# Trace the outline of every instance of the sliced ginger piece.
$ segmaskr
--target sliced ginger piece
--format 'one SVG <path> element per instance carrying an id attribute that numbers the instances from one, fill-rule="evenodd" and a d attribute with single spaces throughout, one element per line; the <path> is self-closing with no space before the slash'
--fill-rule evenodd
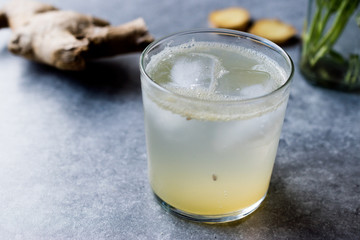
<path id="1" fill-rule="evenodd" d="M 253 34 L 258 36 L 263 37 L 277 44 L 283 44 L 293 37 L 294 37 L 296 33 L 296 29 L 292 26 L 281 21 L 276 19 L 262 19 L 257 21 L 256 21 L 253 26 L 249 29 L 249 32 Z"/>
<path id="2" fill-rule="evenodd" d="M 220 28 L 224 28 L 237 30 L 244 31 L 247 27 L 249 23 L 250 19 L 250 15 L 248 11 L 246 9 L 238 7 L 232 7 L 228 8 L 214 11 L 209 14 L 209 21 L 211 26 L 213 27 Z"/>

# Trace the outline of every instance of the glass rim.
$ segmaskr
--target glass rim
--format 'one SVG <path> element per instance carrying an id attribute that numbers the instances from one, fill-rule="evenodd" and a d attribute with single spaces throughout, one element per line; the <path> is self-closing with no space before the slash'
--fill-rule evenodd
<path id="1" fill-rule="evenodd" d="M 271 96 L 276 94 L 282 90 L 289 86 L 294 74 L 295 69 L 294 64 L 291 58 L 287 52 L 282 48 L 276 44 L 271 41 L 259 36 L 244 32 L 235 30 L 216 28 L 200 28 L 196 29 L 181 31 L 170 34 L 160 38 L 156 40 L 151 43 L 145 48 L 141 54 L 139 61 L 140 68 L 140 72 L 147 78 L 151 85 L 162 91 L 180 98 L 198 102 L 221 103 L 233 103 L 250 102 L 260 100 Z M 268 93 L 259 96 L 241 99 L 229 99 L 223 100 L 207 99 L 203 99 L 191 96 L 185 96 L 170 90 L 155 82 L 147 73 L 145 69 L 144 64 L 145 55 L 150 52 L 153 48 L 167 40 L 173 37 L 178 36 L 193 34 L 198 34 L 201 33 L 210 33 L 226 35 L 231 35 L 244 38 L 264 45 L 274 50 L 280 54 L 289 63 L 290 69 L 290 73 L 285 82 L 275 89 Z"/>

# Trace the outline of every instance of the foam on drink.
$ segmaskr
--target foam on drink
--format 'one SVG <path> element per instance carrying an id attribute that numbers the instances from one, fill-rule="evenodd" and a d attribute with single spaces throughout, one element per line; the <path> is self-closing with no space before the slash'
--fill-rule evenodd
<path id="1" fill-rule="evenodd" d="M 239 46 L 227 45 L 219 43 L 197 42 L 192 41 L 188 43 L 173 47 L 167 47 L 162 51 L 152 57 L 146 68 L 146 71 L 154 82 L 168 90 L 180 96 L 202 100 L 211 101 L 233 101 L 249 99 L 259 97 L 267 94 L 285 83 L 286 76 L 285 71 L 281 68 L 271 59 L 265 55 L 256 51 Z M 167 102 L 167 99 L 156 96 L 152 99 L 162 107 L 187 117 L 201 119 L 226 120 L 245 117 L 235 113 L 231 117 L 226 114 L 216 115 L 216 109 L 212 112 L 201 112 L 201 115 L 196 107 L 188 103 L 181 105 L 180 101 L 176 107 L 173 102 Z M 263 114 L 267 109 L 266 105 L 263 109 L 259 108 L 259 114 Z"/>

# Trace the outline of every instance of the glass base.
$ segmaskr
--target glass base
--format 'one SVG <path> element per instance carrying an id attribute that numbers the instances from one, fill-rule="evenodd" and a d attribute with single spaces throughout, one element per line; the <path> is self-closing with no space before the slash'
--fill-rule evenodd
<path id="1" fill-rule="evenodd" d="M 211 215 L 201 215 L 189 213 L 176 208 L 168 204 L 164 201 L 158 196 L 154 193 L 155 198 L 162 207 L 164 209 L 168 212 L 178 217 L 184 218 L 184 219 L 197 222 L 206 223 L 223 223 L 235 221 L 243 218 L 247 216 L 256 210 L 260 205 L 265 198 L 266 194 L 258 201 L 252 205 L 244 209 L 237 211 L 225 214 Z"/>

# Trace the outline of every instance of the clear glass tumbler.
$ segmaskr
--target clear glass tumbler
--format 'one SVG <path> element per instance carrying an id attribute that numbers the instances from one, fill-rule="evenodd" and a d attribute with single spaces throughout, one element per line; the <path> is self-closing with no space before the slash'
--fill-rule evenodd
<path id="1" fill-rule="evenodd" d="M 217 223 L 233 221 L 245 217 L 256 209 L 266 196 L 271 176 L 288 99 L 290 85 L 294 69 L 292 61 L 285 51 L 270 41 L 253 35 L 237 31 L 218 29 L 200 29 L 173 34 L 153 42 L 143 52 L 140 59 L 140 68 L 145 120 L 145 125 L 150 183 L 156 198 L 167 211 L 190 220 L 209 223 Z"/>

